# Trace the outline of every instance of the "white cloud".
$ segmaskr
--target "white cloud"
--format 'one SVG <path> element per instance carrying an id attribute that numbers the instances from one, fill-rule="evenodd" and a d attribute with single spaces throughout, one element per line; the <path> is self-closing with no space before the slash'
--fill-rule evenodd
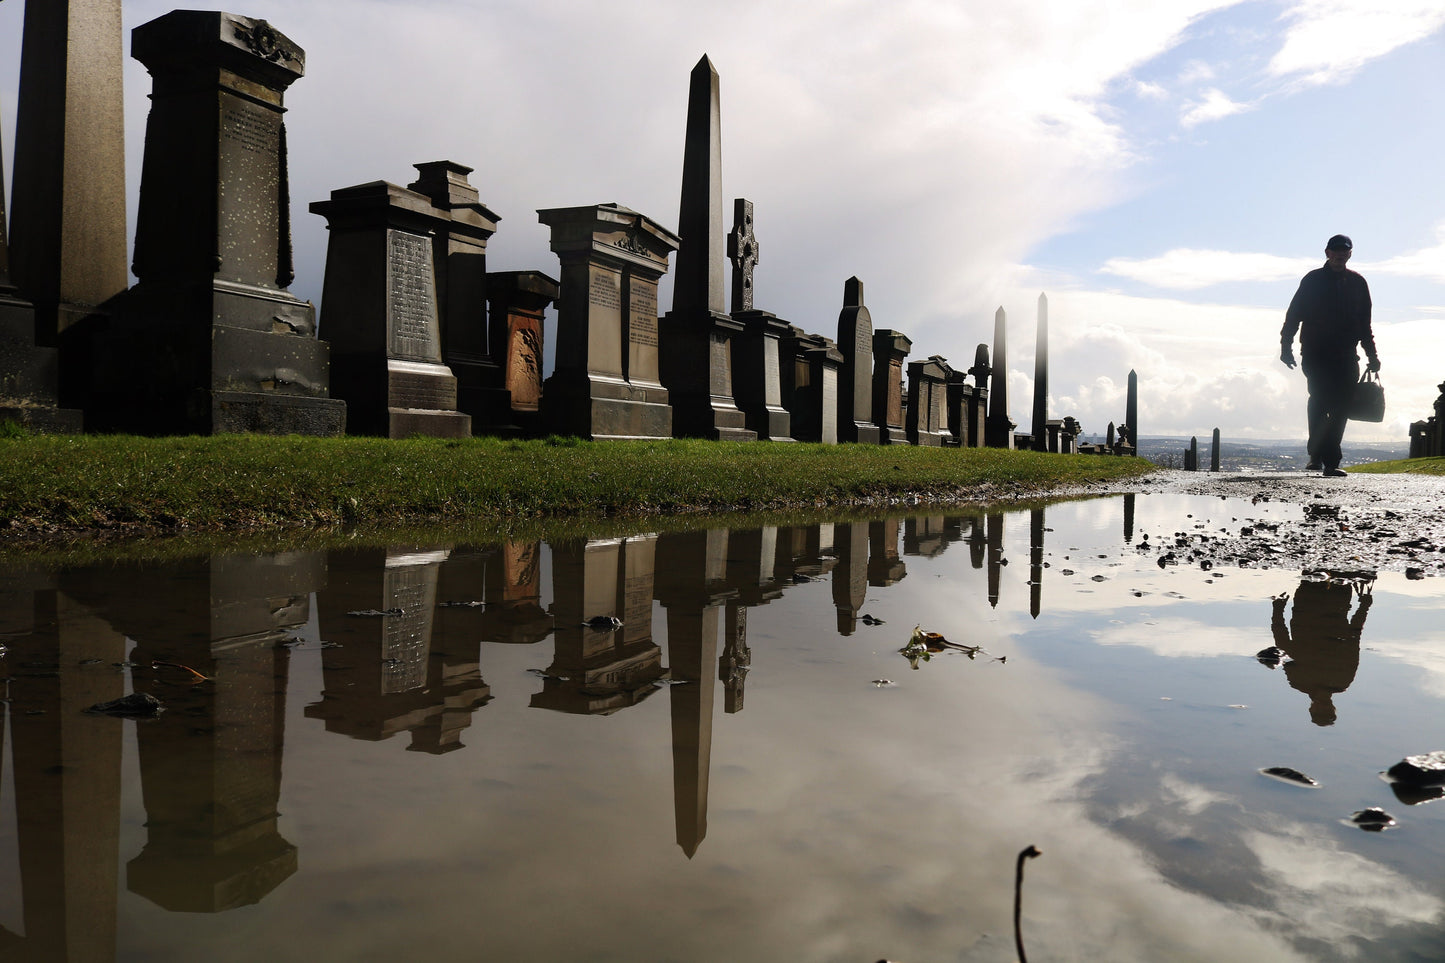
<path id="1" fill-rule="evenodd" d="M 1445 25 L 1445 4 L 1438 0 L 1391 0 L 1387 4 L 1376 0 L 1300 0 L 1283 15 L 1290 23 L 1282 45 L 1269 64 L 1268 71 L 1278 77 L 1290 77 L 1305 85 L 1315 85 L 1343 81 L 1365 64 L 1402 46 L 1428 37 Z"/>
<path id="2" fill-rule="evenodd" d="M 1215 69 L 1207 63 L 1196 59 L 1186 63 L 1178 75 L 1178 79 L 1181 84 L 1194 84 L 1215 79 L 1216 75 Z"/>
<path id="3" fill-rule="evenodd" d="M 1321 264 L 1319 258 L 1295 258 L 1259 253 L 1177 248 L 1156 257 L 1143 259 L 1113 258 L 1106 261 L 1100 269 L 1104 273 L 1127 278 L 1157 287 L 1178 290 L 1195 290 L 1217 284 L 1244 281 L 1278 281 L 1298 278 Z"/>
<path id="4" fill-rule="evenodd" d="M 1200 124 L 1216 120 L 1252 109 L 1250 105 L 1234 101 L 1217 88 L 1210 88 L 1204 92 L 1203 99 L 1189 104 L 1181 115 L 1180 124 L 1186 129 L 1194 127 Z"/>
<path id="5" fill-rule="evenodd" d="M 1167 99 L 1169 95 L 1166 89 L 1162 85 L 1152 82 L 1140 81 L 1135 84 L 1134 90 L 1137 96 L 1145 99 L 1158 100 L 1162 100 Z"/>
<path id="6" fill-rule="evenodd" d="M 1392 275 L 1417 278 L 1438 282 L 1445 282 L 1445 223 L 1436 228 L 1437 241 L 1435 245 L 1377 262 L 1365 262 L 1354 266 L 1359 270 Z"/>

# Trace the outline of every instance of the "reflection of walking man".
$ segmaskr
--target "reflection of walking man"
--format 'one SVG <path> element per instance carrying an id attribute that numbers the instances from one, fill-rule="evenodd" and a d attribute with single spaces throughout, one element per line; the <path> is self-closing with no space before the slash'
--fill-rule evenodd
<path id="1" fill-rule="evenodd" d="M 1345 267 L 1352 254 L 1352 241 L 1344 235 L 1335 235 L 1327 242 L 1325 266 L 1310 272 L 1302 279 L 1288 309 L 1281 335 L 1281 362 L 1294 369 L 1293 342 L 1297 329 L 1300 333 L 1302 364 L 1308 387 L 1309 470 L 1320 470 L 1329 478 L 1346 474 L 1338 468 L 1342 455 L 1340 445 L 1346 425 L 1351 398 L 1360 374 L 1355 346 L 1362 345 L 1369 360 L 1368 370 L 1378 371 L 1380 367 L 1371 327 L 1372 304 L 1367 283 L 1361 275 Z"/>
<path id="2" fill-rule="evenodd" d="M 1353 681 L 1358 667 L 1361 635 L 1372 597 L 1366 587 L 1360 587 L 1360 602 L 1352 619 L 1349 613 L 1355 589 L 1355 582 L 1332 579 L 1317 580 L 1306 577 L 1301 582 L 1295 594 L 1292 616 L 1287 627 L 1284 613 L 1288 596 L 1282 595 L 1274 600 L 1272 630 L 1276 646 L 1284 651 L 1292 661 L 1285 663 L 1284 670 L 1291 687 L 1308 695 L 1311 699 L 1310 716 L 1315 725 L 1328 726 L 1335 722 L 1336 712 L 1332 699 L 1334 694 L 1344 692 Z"/>

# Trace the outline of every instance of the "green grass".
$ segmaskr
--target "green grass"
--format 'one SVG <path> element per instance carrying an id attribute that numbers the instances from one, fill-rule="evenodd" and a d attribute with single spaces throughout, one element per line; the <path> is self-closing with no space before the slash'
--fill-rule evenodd
<path id="1" fill-rule="evenodd" d="M 1435 475 L 1445 475 L 1445 457 L 1431 457 L 1367 463 L 1350 467 L 1349 471 L 1353 473 L 1396 474 L 1405 473 Z"/>
<path id="2" fill-rule="evenodd" d="M 600 442 L 554 439 L 532 441 L 273 437 L 238 435 L 172 438 L 25 435 L 0 438 L 0 530 L 8 539 L 85 532 L 115 534 L 254 531 L 317 526 L 378 526 L 551 518 L 610 518 L 698 512 L 778 511 L 882 503 L 905 498 L 940 501 L 1013 497 L 1146 473 L 1153 467 L 1143 460 L 976 449 L 711 443 L 698 441 Z"/>

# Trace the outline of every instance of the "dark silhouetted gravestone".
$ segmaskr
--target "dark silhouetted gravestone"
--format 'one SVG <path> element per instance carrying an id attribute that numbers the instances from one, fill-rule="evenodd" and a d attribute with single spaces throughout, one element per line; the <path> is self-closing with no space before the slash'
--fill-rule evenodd
<path id="1" fill-rule="evenodd" d="M 950 376 L 949 382 L 950 426 L 958 445 L 966 447 L 983 447 L 986 442 L 986 415 L 988 400 L 988 383 L 991 371 L 987 344 L 979 344 L 976 348 L 974 364 L 965 372 L 959 371 Z M 964 374 L 974 377 L 974 383 L 971 387 L 965 383 Z"/>
<path id="2" fill-rule="evenodd" d="M 562 263 L 554 372 L 545 382 L 541 405 L 542 424 L 548 432 L 596 439 L 663 438 L 672 436 L 673 416 L 668 392 L 659 381 L 659 323 L 657 315 L 657 282 L 668 269 L 668 258 L 678 245 L 678 237 L 640 213 L 613 203 L 583 207 L 538 210 L 539 220 L 551 228 L 551 248 Z"/>
<path id="3" fill-rule="evenodd" d="M 909 443 L 922 446 L 941 446 L 949 435 L 947 408 L 947 383 L 951 370 L 944 358 L 934 355 L 924 361 L 916 361 L 908 364 L 909 384 L 909 401 L 906 426 L 907 439 Z"/>
<path id="4" fill-rule="evenodd" d="M 995 317 L 994 342 L 992 373 L 986 431 L 986 445 L 990 447 L 1011 448 L 1015 447 L 1014 424 L 1009 418 L 1008 411 L 1006 316 L 1004 308 L 998 307 Z"/>
<path id="5" fill-rule="evenodd" d="M 839 316 L 837 346 L 844 358 L 839 374 L 838 407 L 838 441 L 877 444 L 880 440 L 880 430 L 872 421 L 872 351 L 873 345 L 871 316 L 863 302 L 863 283 L 855 276 L 845 281 L 844 304 Z"/>
<path id="6" fill-rule="evenodd" d="M 731 309 L 733 320 L 742 326 L 742 330 L 734 332 L 731 339 L 732 377 L 734 396 L 738 408 L 744 413 L 746 427 L 755 432 L 760 439 L 791 441 L 791 415 L 783 404 L 780 341 L 790 333 L 791 326 L 771 313 L 753 309 L 753 272 L 759 260 L 759 248 L 753 229 L 753 204 L 740 198 L 734 201 L 734 229 L 727 237 L 728 255 L 733 264 Z"/>
<path id="7" fill-rule="evenodd" d="M 560 282 L 542 273 L 534 271 L 491 272 L 488 276 L 488 297 L 490 308 L 490 353 L 498 361 L 507 412 L 506 425 L 514 425 L 524 433 L 535 434 L 540 431 L 540 407 L 543 387 L 544 312 L 560 295 Z M 494 432 L 494 425 L 478 426 L 474 418 L 474 432 Z"/>
<path id="8" fill-rule="evenodd" d="M 872 407 L 871 421 L 879 429 L 879 442 L 885 444 L 902 444 L 907 442 L 903 398 L 903 374 L 904 360 L 913 346 L 910 338 L 896 331 L 885 328 L 873 331 L 872 341 L 873 366 L 871 387 Z"/>
<path id="9" fill-rule="evenodd" d="M 792 436 L 795 440 L 828 444 L 837 444 L 838 391 L 839 373 L 843 359 L 835 344 L 822 336 L 809 334 L 791 325 L 789 333 L 780 340 L 780 367 L 782 374 L 782 395 L 784 406 L 790 412 Z"/>
<path id="10" fill-rule="evenodd" d="M 175 11 L 134 30 L 132 53 L 153 77 L 133 266 L 139 284 L 110 304 L 112 321 L 90 341 L 95 386 L 87 403 L 88 426 L 151 433 L 212 433 L 244 431 L 336 435 L 345 429 L 345 405 L 329 395 L 329 348 L 317 339 L 313 306 L 286 291 L 293 278 L 283 93 L 304 71 L 304 51 L 264 21 L 219 12 Z"/>
<path id="11" fill-rule="evenodd" d="M 127 288 L 124 125 L 122 92 L 123 52 L 121 0 L 36 0 L 26 3 L 17 110 L 10 235 L 13 245 L 12 277 L 23 298 L 35 305 L 38 341 L 44 345 L 57 345 L 58 335 Z M 64 371 L 61 378 L 82 387 L 87 379 L 78 371 L 74 380 Z"/>
<path id="12" fill-rule="evenodd" d="M 3 163 L 3 150 L 0 150 L 0 422 L 13 421 L 35 430 L 61 432 L 79 431 L 82 425 L 81 411 L 59 408 L 57 398 L 57 349 L 36 345 L 34 306 L 21 298 L 9 279 L 9 250 L 6 237 L 6 212 Z"/>
<path id="13" fill-rule="evenodd" d="M 426 196 L 382 180 L 333 191 L 329 200 L 311 203 L 310 210 L 327 218 L 329 233 L 321 325 L 332 348 L 332 391 L 348 404 L 348 426 L 350 433 L 399 438 L 412 436 L 469 437 L 472 417 L 457 410 L 457 380 L 442 360 L 440 318 L 436 285 L 433 236 L 449 229 L 449 213 L 434 207 Z"/>
<path id="14" fill-rule="evenodd" d="M 447 160 L 414 164 L 420 176 L 408 188 L 427 197 L 446 223 L 436 229 L 432 236 L 442 360 L 457 380 L 457 409 L 473 417 L 472 431 L 481 434 L 486 426 L 510 425 L 508 401 L 502 382 L 501 359 L 492 354 L 487 322 L 488 288 L 486 249 L 500 218 L 480 201 L 478 191 L 467 180 L 472 168 Z"/>
<path id="15" fill-rule="evenodd" d="M 1138 422 L 1138 378 L 1136 372 L 1131 369 L 1127 382 L 1126 413 L 1126 423 L 1129 429 L 1129 439 L 1134 448 L 1133 454 L 1137 454 Z"/>
<path id="16" fill-rule="evenodd" d="M 691 72 L 678 230 L 679 242 L 672 309 L 660 321 L 660 373 L 673 409 L 673 433 L 678 436 L 740 441 L 754 440 L 758 433 L 746 427 L 746 417 L 734 402 L 731 340 L 743 327 L 724 311 L 724 233 L 721 185 L 720 114 L 718 73 L 705 55 Z"/>
<path id="17" fill-rule="evenodd" d="M 1034 393 L 1032 413 L 1032 446 L 1035 451 L 1057 451 L 1057 446 L 1050 446 L 1049 439 L 1047 407 L 1048 393 L 1048 305 L 1046 295 L 1041 292 L 1038 302 L 1038 314 L 1036 338 Z"/>

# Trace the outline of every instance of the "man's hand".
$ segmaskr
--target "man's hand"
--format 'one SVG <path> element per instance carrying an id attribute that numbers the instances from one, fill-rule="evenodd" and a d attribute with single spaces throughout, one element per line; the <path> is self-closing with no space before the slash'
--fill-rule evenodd
<path id="1" fill-rule="evenodd" d="M 1370 372 L 1379 372 L 1381 364 L 1377 357 L 1370 359 L 1367 365 L 1366 370 Z"/>
<path id="2" fill-rule="evenodd" d="M 1291 347 L 1285 345 L 1281 351 L 1280 358 L 1281 362 L 1291 369 L 1295 368 L 1296 362 Z"/>

